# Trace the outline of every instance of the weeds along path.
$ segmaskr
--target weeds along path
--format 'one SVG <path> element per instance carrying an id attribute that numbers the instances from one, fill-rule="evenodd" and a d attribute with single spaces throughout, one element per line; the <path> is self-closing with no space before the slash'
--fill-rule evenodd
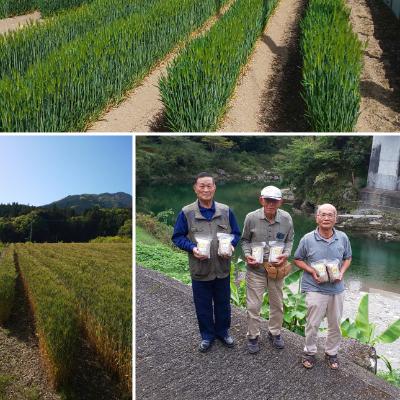
<path id="1" fill-rule="evenodd" d="M 142 82 L 141 84 L 126 94 L 125 100 L 118 105 L 106 111 L 99 119 L 86 130 L 89 132 L 140 132 L 163 131 L 163 108 L 158 87 L 158 82 L 161 76 L 166 73 L 168 65 L 177 57 L 183 45 L 179 43 L 167 57 L 162 60 Z M 199 29 L 190 36 L 189 41 L 208 31 L 229 8 L 233 4 L 235 0 L 231 0 L 223 7 L 218 15 L 212 17 Z"/>
<path id="2" fill-rule="evenodd" d="M 9 18 L 1 19 L 0 20 L 0 34 L 4 34 L 10 31 L 16 30 L 30 22 L 33 22 L 41 19 L 41 15 L 39 11 L 35 11 L 35 12 L 28 14 Z"/>
<path id="3" fill-rule="evenodd" d="M 252 56 L 245 69 L 229 105 L 229 109 L 219 130 L 227 132 L 262 131 L 304 130 L 301 125 L 293 123 L 293 118 L 297 115 L 302 115 L 302 108 L 297 106 L 291 114 L 286 113 L 286 125 L 292 120 L 291 126 L 283 126 L 278 120 L 285 120 L 280 117 L 281 111 L 288 105 L 301 104 L 299 93 L 300 83 L 300 70 L 298 62 L 298 26 L 305 4 L 306 0 L 280 0 L 274 13 L 270 18 L 262 36 L 257 42 Z M 287 95 L 297 96 L 297 99 L 287 100 Z"/>
<path id="4" fill-rule="evenodd" d="M 364 63 L 360 86 L 361 96 L 360 114 L 356 127 L 356 131 L 375 131 L 388 132 L 400 130 L 400 67 L 399 63 L 400 55 L 400 42 L 399 38 L 400 30 L 398 22 L 387 7 L 383 3 L 366 0 L 346 0 L 351 10 L 351 22 L 354 30 L 358 35 L 361 41 L 367 44 L 363 59 Z"/>

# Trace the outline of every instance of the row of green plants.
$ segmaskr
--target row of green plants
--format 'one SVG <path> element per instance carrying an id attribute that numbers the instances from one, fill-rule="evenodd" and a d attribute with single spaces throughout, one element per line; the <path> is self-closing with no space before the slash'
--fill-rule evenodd
<path id="1" fill-rule="evenodd" d="M 306 116 L 312 131 L 321 132 L 340 132 L 353 131 L 359 115 L 360 97 L 360 91 L 359 87 L 362 64 L 363 45 L 352 30 L 349 20 L 349 10 L 346 6 L 344 0 L 310 0 L 305 16 L 301 22 L 301 37 L 300 44 L 303 61 L 302 80 L 302 95 L 306 105 Z"/>
<path id="2" fill-rule="evenodd" d="M 252 51 L 255 42 L 262 32 L 267 21 L 278 0 L 237 0 L 233 6 L 223 15 L 219 22 L 212 27 L 209 32 L 193 41 L 167 69 L 167 75 L 161 78 L 159 84 L 161 97 L 165 107 L 165 115 L 167 127 L 172 131 L 192 132 L 197 131 L 215 131 L 219 121 L 225 112 L 228 101 L 231 97 L 241 71 Z"/>
<path id="3" fill-rule="evenodd" d="M 143 14 L 154 4 L 161 0 L 138 0 L 130 3 L 123 0 L 95 0 L 76 9 L 67 11 L 60 14 L 56 18 L 51 18 L 42 23 L 31 24 L 19 30 L 13 31 L 6 35 L 0 35 L 0 51 L 2 55 L 0 59 L 0 77 L 12 77 L 14 73 L 24 74 L 29 67 L 45 58 L 69 42 L 91 31 L 108 25 L 114 21 L 128 16 L 135 13 Z"/>
<path id="4" fill-rule="evenodd" d="M 39 346 L 50 380 L 55 387 L 60 387 L 68 383 L 72 374 L 78 347 L 78 342 L 80 331 L 78 313 L 73 295 L 64 286 L 51 269 L 31 257 L 25 246 L 16 244 L 15 248 L 16 254 L 16 264 L 35 319 L 36 332 L 39 338 Z"/>
<path id="5" fill-rule="evenodd" d="M 0 0 L 0 18 L 4 18 L 22 14 L 26 13 L 35 9 L 36 0 Z"/>
<path id="6" fill-rule="evenodd" d="M 13 247 L 12 245 L 5 247 L 0 242 L 0 324 L 3 324 L 10 316 L 14 300 L 15 294 L 16 274 L 16 270 L 14 264 L 13 251 Z"/>
<path id="7" fill-rule="evenodd" d="M 40 10 L 42 16 L 47 16 L 59 11 L 79 6 L 90 1 L 91 0 L 0 0 L 0 18 L 4 18 L 24 14 L 28 12 L 36 9 Z"/>
<path id="8" fill-rule="evenodd" d="M 184 40 L 195 29 L 202 25 L 215 11 L 215 0 L 168 0 L 153 4 L 143 15 L 135 14 L 114 20 L 108 25 L 98 27 L 67 43 L 38 62 L 30 66 L 24 74 L 13 74 L 12 79 L 5 77 L 0 81 L 0 131 L 83 131 L 89 121 L 95 119 L 109 103 L 119 101 L 124 92 L 140 82 L 158 60 L 162 59 L 179 41 Z"/>
<path id="9" fill-rule="evenodd" d="M 131 307 L 132 301 L 131 269 L 132 261 L 131 243 L 51 244 L 28 244 L 23 245 L 21 251 L 28 253 L 30 258 L 46 268 L 50 269 L 73 297 L 78 311 L 79 321 L 91 343 L 108 369 L 116 374 L 128 394 L 131 389 L 132 359 L 132 311 Z"/>

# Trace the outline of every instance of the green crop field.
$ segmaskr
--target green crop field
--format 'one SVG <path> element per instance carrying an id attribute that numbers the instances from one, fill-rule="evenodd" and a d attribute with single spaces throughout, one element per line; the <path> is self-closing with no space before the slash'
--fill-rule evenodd
<path id="1" fill-rule="evenodd" d="M 72 132 L 97 129 L 96 122 L 105 122 L 112 132 L 125 117 L 118 110 L 119 103 L 129 97 L 140 96 L 129 104 L 129 131 L 138 131 L 207 132 L 226 130 L 226 122 L 236 121 L 229 114 L 235 102 L 248 105 L 253 109 L 258 131 L 280 131 L 270 120 L 283 119 L 289 102 L 294 110 L 290 125 L 282 125 L 286 131 L 343 132 L 354 131 L 364 111 L 360 111 L 361 97 L 360 82 L 368 39 L 361 37 L 346 0 L 301 0 L 291 34 L 282 22 L 279 33 L 271 33 L 282 17 L 280 6 L 285 0 L 60 0 L 52 2 L 48 0 L 0 0 L 0 18 L 11 5 L 20 10 L 40 9 L 44 17 L 40 22 L 30 23 L 22 28 L 0 35 L 0 132 Z M 239 87 L 245 79 L 256 81 L 256 91 L 249 86 Z M 107 112 L 117 108 L 117 117 L 108 118 Z M 284 45 L 276 45 L 280 36 L 288 42 Z M 259 51 L 264 53 L 264 58 L 252 57 Z M 371 91 L 379 91 L 379 87 L 370 83 Z M 296 89 L 286 95 L 286 85 Z M 246 109 L 242 107 L 239 112 L 246 115 Z M 284 56 L 289 49 L 294 54 Z M 158 93 L 153 95 L 155 85 Z"/>
<path id="2" fill-rule="evenodd" d="M 110 243 L 36 244 L 27 243 L 8 246 L 0 261 L 0 271 L 8 277 L 8 281 L 15 280 L 16 275 L 15 271 L 19 272 L 33 314 L 43 360 L 51 381 L 55 387 L 67 385 L 75 367 L 79 335 L 83 332 L 99 356 L 106 368 L 116 374 L 128 394 L 131 389 L 132 361 L 132 311 L 131 307 L 132 295 L 131 279 L 132 257 L 132 248 L 130 243 Z M 10 302 L 9 285 L 1 284 L 0 289 L 0 316 L 4 315 L 2 310 L 8 310 Z"/>

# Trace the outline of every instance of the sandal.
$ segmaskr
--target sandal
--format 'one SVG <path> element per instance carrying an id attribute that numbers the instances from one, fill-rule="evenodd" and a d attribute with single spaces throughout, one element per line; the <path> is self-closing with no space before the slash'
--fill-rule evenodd
<path id="1" fill-rule="evenodd" d="M 329 366 L 332 370 L 336 370 L 339 368 L 339 364 L 337 355 L 330 355 L 326 353 L 325 352 L 325 357 L 327 361 Z"/>
<path id="2" fill-rule="evenodd" d="M 302 364 L 304 368 L 308 369 L 312 369 L 314 366 L 316 362 L 316 360 L 315 355 L 310 355 L 304 354 L 302 358 Z"/>

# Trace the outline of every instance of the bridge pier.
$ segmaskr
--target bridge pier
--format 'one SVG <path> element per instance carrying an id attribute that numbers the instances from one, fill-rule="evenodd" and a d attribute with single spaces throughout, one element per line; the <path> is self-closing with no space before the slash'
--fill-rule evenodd
<path id="1" fill-rule="evenodd" d="M 361 191 L 361 206 L 365 208 L 374 208 L 382 210 L 400 212 L 400 136 L 374 136 L 372 146 L 368 176 L 368 182 L 367 187 Z"/>

